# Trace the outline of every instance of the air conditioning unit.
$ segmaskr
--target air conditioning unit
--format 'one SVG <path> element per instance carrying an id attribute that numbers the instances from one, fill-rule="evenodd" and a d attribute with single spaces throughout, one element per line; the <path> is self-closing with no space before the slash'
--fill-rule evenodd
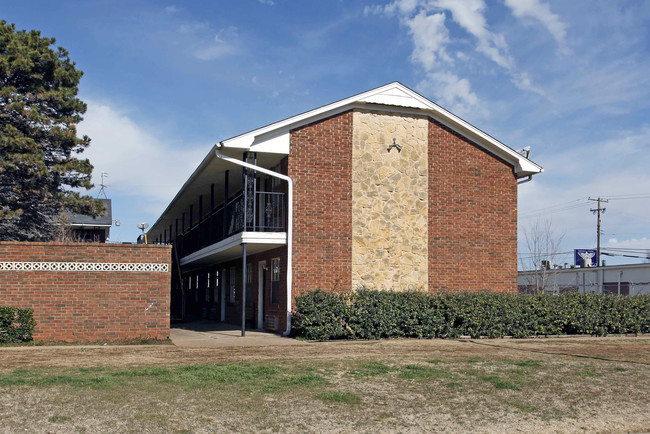
<path id="1" fill-rule="evenodd" d="M 277 330 L 278 326 L 278 317 L 276 316 L 269 315 L 265 315 L 264 328 L 266 329 Z"/>

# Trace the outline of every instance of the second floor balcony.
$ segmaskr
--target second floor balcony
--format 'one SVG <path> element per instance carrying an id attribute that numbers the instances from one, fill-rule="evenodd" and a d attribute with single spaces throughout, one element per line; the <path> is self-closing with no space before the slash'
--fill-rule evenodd
<path id="1" fill-rule="evenodd" d="M 276 192 L 257 192 L 242 193 L 232 198 L 220 207 L 210 213 L 183 235 L 179 235 L 176 239 L 176 247 L 178 251 L 178 256 L 182 258 L 226 239 L 241 232 L 286 232 L 286 199 L 284 193 Z"/>

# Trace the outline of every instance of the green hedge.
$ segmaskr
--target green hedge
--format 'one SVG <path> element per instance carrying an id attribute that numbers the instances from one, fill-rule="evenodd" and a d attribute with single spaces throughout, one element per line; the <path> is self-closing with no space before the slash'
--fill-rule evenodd
<path id="1" fill-rule="evenodd" d="M 319 290 L 297 296 L 292 328 L 295 336 L 313 340 L 348 339 L 373 339 L 407 337 L 424 338 L 470 336 L 474 338 L 483 336 L 493 338 L 508 336 L 523 338 L 530 336 L 576 334 L 602 335 L 625 333 L 650 333 L 650 294 L 631 297 L 599 294 L 529 295 L 490 293 L 464 293 L 432 294 L 417 292 L 400 292 L 363 290 L 335 293 Z"/>
<path id="2" fill-rule="evenodd" d="M 0 306 L 0 343 L 12 343 L 23 342 L 32 340 L 32 334 L 35 326 L 35 322 L 33 318 L 33 310 L 28 308 L 20 308 Z"/>

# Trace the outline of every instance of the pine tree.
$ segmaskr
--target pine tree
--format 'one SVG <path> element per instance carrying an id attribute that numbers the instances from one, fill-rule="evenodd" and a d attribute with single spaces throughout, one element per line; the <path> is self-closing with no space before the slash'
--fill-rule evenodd
<path id="1" fill-rule="evenodd" d="M 44 241 L 52 239 L 59 217 L 66 211 L 95 215 L 103 211 L 101 203 L 77 191 L 92 188 L 91 175 L 93 167 L 87 159 L 76 158 L 91 142 L 87 136 L 77 138 L 76 127 L 86 110 L 86 105 L 77 97 L 78 84 L 83 72 L 76 69 L 66 50 L 60 47 L 54 51 L 55 38 L 42 37 L 39 31 L 16 31 L 15 26 L 0 20 L 0 240 Z"/>

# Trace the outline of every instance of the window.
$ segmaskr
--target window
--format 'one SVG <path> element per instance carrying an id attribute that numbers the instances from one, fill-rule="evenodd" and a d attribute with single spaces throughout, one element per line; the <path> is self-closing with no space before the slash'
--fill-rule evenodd
<path id="1" fill-rule="evenodd" d="M 199 286 L 199 278 L 198 273 L 195 277 L 194 291 L 195 301 L 197 304 L 199 300 L 199 290 L 198 292 Z"/>
<path id="2" fill-rule="evenodd" d="M 229 302 L 231 303 L 235 303 L 236 299 L 236 291 L 235 287 L 236 281 L 236 267 L 231 267 L 230 270 L 229 283 L 228 281 L 229 287 Z"/>
<path id="3" fill-rule="evenodd" d="M 271 262 L 271 304 L 278 304 L 280 299 L 280 258 L 274 258 Z"/>
<path id="4" fill-rule="evenodd" d="M 210 302 L 210 287 L 211 277 L 210 273 L 207 273 L 206 277 L 205 296 L 205 300 L 206 302 Z"/>
<path id="5" fill-rule="evenodd" d="M 219 272 L 218 270 L 214 272 L 214 296 L 213 298 L 214 302 L 218 302 L 219 300 L 218 292 L 219 290 L 221 277 Z"/>

